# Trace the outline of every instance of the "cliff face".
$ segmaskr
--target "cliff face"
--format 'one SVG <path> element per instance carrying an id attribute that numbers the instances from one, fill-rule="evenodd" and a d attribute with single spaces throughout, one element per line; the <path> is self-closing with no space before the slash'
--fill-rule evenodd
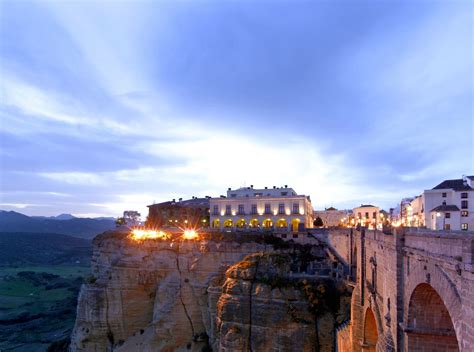
<path id="1" fill-rule="evenodd" d="M 71 350 L 76 351 L 204 351 L 261 351 L 273 349 L 310 351 L 319 346 L 321 350 L 328 350 L 332 344 L 334 326 L 347 311 L 344 307 L 341 314 L 337 313 L 342 305 L 339 300 L 330 307 L 325 303 L 317 304 L 325 309 L 315 309 L 311 297 L 312 292 L 304 287 L 317 287 L 322 282 L 303 281 L 289 272 L 307 268 L 308 262 L 319 263 L 316 267 L 323 274 L 337 274 L 339 267 L 332 264 L 319 245 L 317 254 L 301 260 L 287 248 L 277 250 L 270 246 L 253 242 L 244 242 L 201 240 L 194 241 L 170 240 L 152 240 L 137 242 L 130 239 L 124 234 L 106 233 L 94 239 L 93 269 L 94 280 L 82 287 L 79 297 L 76 324 L 72 335 Z"/>

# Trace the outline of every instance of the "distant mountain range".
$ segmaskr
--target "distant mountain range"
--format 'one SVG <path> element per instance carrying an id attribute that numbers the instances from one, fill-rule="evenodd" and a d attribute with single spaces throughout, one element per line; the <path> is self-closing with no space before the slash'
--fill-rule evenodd
<path id="1" fill-rule="evenodd" d="M 42 233 L 55 233 L 68 235 L 83 238 L 90 239 L 105 231 L 115 228 L 115 222 L 114 218 L 77 218 L 69 214 L 63 214 L 53 217 L 30 217 L 20 213 L 12 211 L 6 211 L 0 210 L 0 232 L 19 232 Z"/>

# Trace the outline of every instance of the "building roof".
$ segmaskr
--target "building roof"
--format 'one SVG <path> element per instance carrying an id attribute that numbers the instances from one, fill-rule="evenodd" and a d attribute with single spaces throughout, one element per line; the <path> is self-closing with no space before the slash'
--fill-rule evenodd
<path id="1" fill-rule="evenodd" d="M 462 178 L 460 179 L 456 179 L 446 180 L 442 182 L 433 188 L 433 190 L 440 189 L 452 189 L 456 191 L 470 190 L 474 190 L 469 185 L 465 183 L 463 179 Z M 474 176 L 467 176 L 467 178 L 472 179 L 470 180 L 474 179 Z"/>
<path id="2" fill-rule="evenodd" d="M 376 206 L 368 204 L 362 204 L 358 207 L 357 208 L 372 207 L 376 207 Z"/>
<path id="3" fill-rule="evenodd" d="M 172 206 L 193 207 L 209 207 L 210 202 L 208 198 L 198 198 L 196 197 L 191 199 L 178 201 L 173 200 L 154 204 L 150 205 L 147 206 L 149 207 L 159 207 Z"/>
<path id="4" fill-rule="evenodd" d="M 331 206 L 331 207 L 324 209 L 327 211 L 336 211 L 337 209 Z"/>
<path id="5" fill-rule="evenodd" d="M 430 212 L 439 212 L 456 211 L 460 211 L 460 209 L 455 205 L 441 205 L 432 209 Z"/>

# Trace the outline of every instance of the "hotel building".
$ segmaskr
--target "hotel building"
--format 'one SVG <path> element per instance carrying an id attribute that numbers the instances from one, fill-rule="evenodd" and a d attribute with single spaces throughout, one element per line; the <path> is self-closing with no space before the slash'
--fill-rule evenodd
<path id="1" fill-rule="evenodd" d="M 287 186 L 259 189 L 254 189 L 253 186 L 233 190 L 229 188 L 226 196 L 210 199 L 210 219 L 212 228 L 225 229 L 278 229 L 296 232 L 313 227 L 313 210 L 310 198 L 309 196 L 299 195 L 291 188 Z"/>

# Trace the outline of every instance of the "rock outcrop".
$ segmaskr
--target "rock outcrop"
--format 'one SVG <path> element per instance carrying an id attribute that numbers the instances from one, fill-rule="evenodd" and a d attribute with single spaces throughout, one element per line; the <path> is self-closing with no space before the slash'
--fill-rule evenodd
<path id="1" fill-rule="evenodd" d="M 203 235 L 199 240 L 147 240 L 138 242 L 131 239 L 125 233 L 109 232 L 95 238 L 92 265 L 93 277 L 82 287 L 79 297 L 76 322 L 71 341 L 71 350 L 76 351 L 263 351 L 271 350 L 288 351 L 332 350 L 334 328 L 348 317 L 347 292 L 338 282 L 343 269 L 316 240 L 314 246 L 300 247 L 276 242 L 272 245 L 248 235 L 223 237 L 218 240 Z"/>

